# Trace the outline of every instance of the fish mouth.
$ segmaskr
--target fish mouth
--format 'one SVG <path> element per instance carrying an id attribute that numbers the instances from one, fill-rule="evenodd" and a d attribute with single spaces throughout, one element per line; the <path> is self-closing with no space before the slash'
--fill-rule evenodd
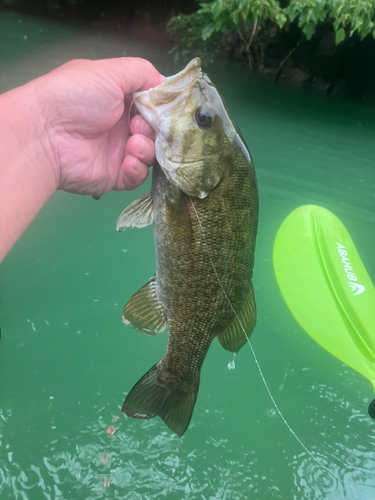
<path id="1" fill-rule="evenodd" d="M 167 108 L 169 112 L 182 106 L 187 102 L 187 98 L 198 79 L 202 77 L 201 64 L 200 58 L 196 57 L 181 71 L 175 75 L 169 77 L 157 87 L 141 92 L 135 92 L 131 95 L 135 105 L 140 113 L 153 128 L 158 132 L 157 122 L 160 116 L 165 113 Z"/>

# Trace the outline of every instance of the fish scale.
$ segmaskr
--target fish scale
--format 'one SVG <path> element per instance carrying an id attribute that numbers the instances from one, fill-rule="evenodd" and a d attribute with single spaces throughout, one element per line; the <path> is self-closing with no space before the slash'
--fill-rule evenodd
<path id="1" fill-rule="evenodd" d="M 116 228 L 141 227 L 153 222 L 156 257 L 156 276 L 131 297 L 124 308 L 123 319 L 125 324 L 149 335 L 159 333 L 168 326 L 168 340 L 165 355 L 135 385 L 126 398 L 122 410 L 129 417 L 145 419 L 160 416 L 169 428 L 181 436 L 189 425 L 198 392 L 201 368 L 212 341 L 216 336 L 225 349 L 235 353 L 245 344 L 255 325 L 256 312 L 252 281 L 252 276 L 258 216 L 258 198 L 255 174 L 249 152 L 220 95 L 206 75 L 201 72 L 199 59 L 195 59 L 181 72 L 154 89 L 134 94 L 134 101 L 139 111 L 156 131 L 156 150 L 157 162 L 153 168 L 151 192 L 130 205 L 119 218 Z"/>

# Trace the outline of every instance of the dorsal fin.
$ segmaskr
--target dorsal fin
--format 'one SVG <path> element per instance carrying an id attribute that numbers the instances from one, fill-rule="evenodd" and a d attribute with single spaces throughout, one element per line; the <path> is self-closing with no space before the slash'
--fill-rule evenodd
<path id="1" fill-rule="evenodd" d="M 127 228 L 140 228 L 145 227 L 153 223 L 153 204 L 152 200 L 151 191 L 149 191 L 143 195 L 133 202 L 122 212 L 117 221 L 116 226 L 116 230 L 120 232 Z"/>
<path id="2" fill-rule="evenodd" d="M 135 293 L 131 297 L 124 308 L 122 318 L 125 325 L 130 326 L 137 331 L 152 336 L 163 332 L 167 325 L 166 319 L 157 298 L 156 291 L 156 279 L 155 274 L 146 285 L 143 286 Z"/>
<path id="3" fill-rule="evenodd" d="M 251 283 L 251 287 L 242 307 L 239 312 L 237 312 L 238 319 L 235 318 L 228 328 L 218 336 L 218 339 L 223 348 L 231 352 L 237 353 L 239 349 L 244 346 L 253 331 L 256 321 L 256 308 L 253 287 Z M 244 328 L 246 334 L 246 338 L 242 328 Z"/>

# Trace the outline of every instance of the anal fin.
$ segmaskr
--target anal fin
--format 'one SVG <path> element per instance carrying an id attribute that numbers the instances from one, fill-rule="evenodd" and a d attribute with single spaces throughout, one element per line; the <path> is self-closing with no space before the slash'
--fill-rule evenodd
<path id="1" fill-rule="evenodd" d="M 122 212 L 117 221 L 116 226 L 116 230 L 120 232 L 127 228 L 142 228 L 152 224 L 153 220 L 153 204 L 152 200 L 151 191 L 149 191 L 143 195 L 133 202 Z"/>
<path id="2" fill-rule="evenodd" d="M 124 308 L 122 318 L 125 325 L 130 326 L 137 331 L 151 336 L 163 332 L 167 325 L 166 319 L 157 298 L 156 289 L 156 278 L 154 275 L 147 284 L 143 286 L 135 293 L 131 297 Z"/>
<path id="3" fill-rule="evenodd" d="M 231 352 L 236 353 L 245 345 L 255 326 L 256 320 L 256 308 L 253 287 L 251 283 L 251 287 L 242 307 L 237 313 L 237 318 L 234 319 L 227 329 L 218 336 L 218 339 L 223 348 Z"/>

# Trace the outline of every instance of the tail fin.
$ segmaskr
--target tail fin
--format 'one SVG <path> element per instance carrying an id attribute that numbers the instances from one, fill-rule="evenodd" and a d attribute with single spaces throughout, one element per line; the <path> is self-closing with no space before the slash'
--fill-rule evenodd
<path id="1" fill-rule="evenodd" d="M 157 365 L 154 365 L 134 386 L 127 396 L 121 410 L 129 417 L 140 419 L 149 419 L 159 416 L 169 428 L 171 430 L 181 437 L 185 432 L 191 419 L 197 396 L 199 385 L 199 380 L 194 384 L 168 384 L 158 377 L 157 370 Z"/>

